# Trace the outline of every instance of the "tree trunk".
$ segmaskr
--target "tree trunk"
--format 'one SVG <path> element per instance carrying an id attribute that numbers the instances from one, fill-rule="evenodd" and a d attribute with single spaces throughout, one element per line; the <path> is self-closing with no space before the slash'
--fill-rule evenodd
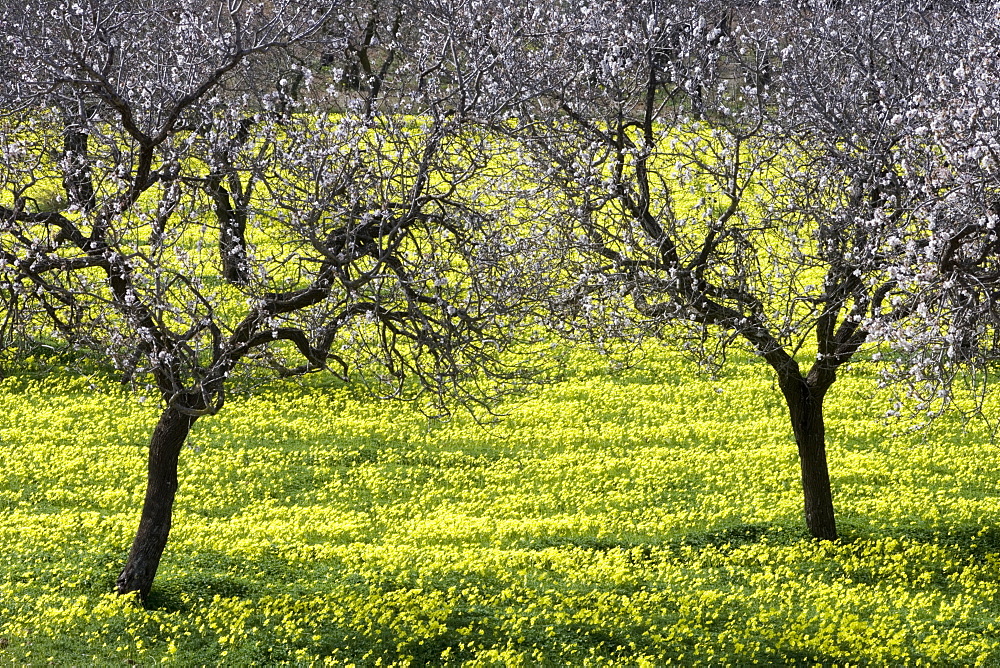
<path id="1" fill-rule="evenodd" d="M 221 173 L 212 173 L 206 180 L 206 187 L 213 200 L 216 215 L 220 228 L 220 240 L 219 249 L 223 276 L 232 285 L 246 285 L 250 279 L 246 237 L 246 212 L 234 203 L 230 193 L 223 184 Z"/>
<path id="2" fill-rule="evenodd" d="M 782 387 L 788 407 L 798 450 L 804 499 L 804 511 L 806 524 L 811 534 L 817 538 L 831 540 L 838 538 L 825 447 L 825 430 L 823 412 L 823 402 L 825 391 L 817 388 L 801 378 Z"/>
<path id="3" fill-rule="evenodd" d="M 117 581 L 117 590 L 120 595 L 136 591 L 143 600 L 149 594 L 171 527 L 172 508 L 178 484 L 177 469 L 180 451 L 196 418 L 182 413 L 173 408 L 168 408 L 163 411 L 151 438 L 149 450 L 147 488 L 140 523 L 125 566 Z"/>
<path id="4" fill-rule="evenodd" d="M 88 152 L 89 135 L 74 125 L 67 125 L 64 131 L 64 142 L 63 155 L 64 167 L 63 182 L 69 204 L 77 206 L 86 211 L 92 211 L 96 205 L 96 198 L 91 175 Z"/>

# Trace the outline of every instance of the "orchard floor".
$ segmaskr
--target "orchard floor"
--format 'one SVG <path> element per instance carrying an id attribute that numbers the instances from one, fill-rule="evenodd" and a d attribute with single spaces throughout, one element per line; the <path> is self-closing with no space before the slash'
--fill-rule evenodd
<path id="1" fill-rule="evenodd" d="M 402 405 L 365 399 L 355 389 L 308 383 L 272 385 L 197 423 L 183 455 L 173 533 L 146 609 L 109 593 L 128 548 L 144 491 L 144 448 L 157 414 L 154 400 L 124 394 L 108 381 L 64 373 L 11 375 L 0 388 L 0 665 L 387 665 L 962 665 L 1000 665 L 1000 451 L 982 422 L 946 417 L 919 431 L 883 416 L 888 405 L 869 373 L 849 372 L 835 385 L 828 402 L 828 448 L 842 540 L 827 544 L 810 540 L 802 527 L 797 460 L 783 403 L 766 369 L 756 360 L 736 361 L 721 377 L 711 380 L 678 355 L 654 353 L 630 370 L 609 374 L 602 359 L 578 354 L 563 379 L 508 403 L 503 421 L 483 428 L 463 414 L 437 423 Z"/>

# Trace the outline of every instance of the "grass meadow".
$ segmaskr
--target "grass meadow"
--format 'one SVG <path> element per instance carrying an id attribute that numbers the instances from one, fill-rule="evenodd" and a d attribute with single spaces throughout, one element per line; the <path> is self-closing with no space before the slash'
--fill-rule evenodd
<path id="1" fill-rule="evenodd" d="M 982 422 L 946 417 L 919 431 L 883 417 L 890 401 L 863 367 L 843 375 L 827 401 L 829 454 L 842 539 L 834 543 L 812 541 L 803 528 L 797 458 L 783 402 L 766 368 L 754 359 L 737 359 L 718 378 L 708 378 L 678 354 L 650 348 L 634 367 L 613 373 L 601 357 L 573 352 L 563 378 L 507 403 L 499 423 L 482 427 L 462 413 L 445 422 L 430 420 L 404 404 L 367 400 L 355 389 L 310 377 L 304 384 L 277 384 L 230 402 L 220 414 L 197 422 L 182 457 L 174 527 L 147 609 L 110 593 L 137 524 L 145 483 L 145 447 L 157 414 L 156 400 L 125 393 L 105 378 L 58 372 L 13 373 L 0 384 L 0 662 L 4 665 L 593 665 L 1000 665 L 1000 449 Z"/>

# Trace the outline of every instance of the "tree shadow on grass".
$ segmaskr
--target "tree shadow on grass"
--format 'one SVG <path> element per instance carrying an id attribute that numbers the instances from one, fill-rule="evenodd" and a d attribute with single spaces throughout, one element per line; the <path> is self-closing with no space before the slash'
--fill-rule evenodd
<path id="1" fill-rule="evenodd" d="M 770 523 L 742 523 L 712 531 L 688 533 L 680 537 L 659 541 L 647 541 L 630 539 L 616 540 L 612 537 L 573 536 L 565 537 L 548 537 L 535 541 L 526 547 L 539 550 L 551 548 L 578 548 L 602 552 L 608 552 L 615 550 L 650 555 L 655 548 L 672 548 L 676 551 L 682 548 L 690 548 L 701 549 L 709 547 L 722 548 L 737 548 L 741 546 L 758 543 L 765 539 L 772 543 L 793 543 L 809 536 L 804 530 L 796 530 Z"/>
<path id="2" fill-rule="evenodd" d="M 240 578 L 221 575 L 203 574 L 173 579 L 161 585 L 154 585 L 144 603 L 146 610 L 158 610 L 166 612 L 187 612 L 191 610 L 193 600 L 213 599 L 216 595 L 225 598 L 251 598 L 256 592 L 258 588 Z"/>
<path id="3" fill-rule="evenodd" d="M 1000 528 L 994 527 L 967 526 L 945 531 L 939 530 L 909 529 L 894 533 L 893 537 L 938 545 L 978 562 L 988 556 L 995 556 L 1000 555 Z"/>
<path id="4" fill-rule="evenodd" d="M 839 542 L 849 544 L 886 539 L 893 539 L 903 542 L 914 542 L 941 547 L 953 553 L 955 557 L 963 558 L 976 562 L 982 562 L 987 556 L 1000 557 L 1000 527 L 996 527 L 973 524 L 945 529 L 915 527 L 881 528 L 870 529 L 850 521 L 842 521 Z"/>
<path id="5" fill-rule="evenodd" d="M 301 577 L 302 573 L 291 565 L 277 551 L 266 549 L 256 558 L 239 558 L 222 553 L 204 552 L 164 569 L 147 597 L 144 608 L 172 612 L 189 610 L 191 606 L 186 601 L 213 599 L 216 595 L 225 598 L 253 598 L 277 586 L 283 586 Z M 171 577 L 170 570 L 185 569 L 189 573 L 178 577 Z"/>

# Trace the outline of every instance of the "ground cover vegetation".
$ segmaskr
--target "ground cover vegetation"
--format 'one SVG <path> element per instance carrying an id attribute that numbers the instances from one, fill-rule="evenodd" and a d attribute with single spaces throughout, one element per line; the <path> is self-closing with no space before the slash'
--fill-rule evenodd
<path id="1" fill-rule="evenodd" d="M 995 5 L 904 3 L 687 3 L 648 2 L 618 4 L 611 13 L 600 3 L 578 3 L 553 9 L 536 51 L 523 51 L 514 67 L 523 88 L 533 90 L 519 112 L 518 136 L 538 179 L 552 193 L 541 213 L 554 229 L 575 283 L 556 306 L 561 329 L 572 337 L 602 341 L 664 336 L 662 326 L 709 368 L 724 365 L 729 345 L 748 346 L 772 369 L 786 403 L 802 469 L 805 522 L 815 537 L 835 539 L 837 532 L 826 454 L 823 401 L 842 368 L 860 352 L 889 342 L 902 350 L 889 374 L 904 382 L 924 418 L 947 406 L 955 374 L 985 369 L 994 353 L 997 137 L 995 98 L 967 90 L 979 49 L 996 50 Z M 957 115 L 977 119 L 975 129 L 951 115 Z"/>
<path id="2" fill-rule="evenodd" d="M 510 2 L 175 2 L 148 7 L 127 0 L 51 1 L 13 7 L 2 29 L 0 63 L 20 76 L 0 82 L 0 265 L 9 396 L 71 396 L 78 416 L 91 400 L 104 407 L 102 428 L 150 432 L 142 518 L 114 588 L 127 599 L 100 596 L 110 582 L 53 564 L 62 589 L 84 589 L 66 625 L 107 616 L 105 654 L 240 662 L 313 660 L 642 661 L 904 660 L 994 662 L 989 571 L 994 565 L 990 473 L 961 453 L 991 451 L 983 430 L 952 417 L 918 436 L 875 422 L 858 422 L 898 447 L 919 442 L 956 459 L 924 474 L 963 481 L 940 518 L 885 497 L 885 518 L 856 520 L 851 503 L 917 466 L 909 462 L 854 491 L 851 459 L 837 442 L 848 541 L 816 545 L 789 527 L 784 506 L 753 492 L 751 454 L 717 499 L 717 457 L 764 449 L 758 439 L 721 437 L 671 417 L 707 383 L 726 395 L 726 377 L 762 424 L 774 424 L 766 393 L 780 395 L 796 446 L 770 463 L 769 486 L 798 461 L 807 530 L 814 538 L 837 539 L 826 432 L 845 439 L 824 408 L 833 387 L 892 386 L 873 415 L 910 411 L 924 419 L 990 408 L 988 375 L 996 358 L 999 131 L 996 3 L 854 3 Z M 123 486 L 89 498 L 40 481 L 13 456 L 5 507 L 14 527 L 70 504 L 96 524 L 89 549 L 115 543 Z M 481 418 L 529 380 L 551 380 L 566 351 L 551 336 L 589 345 L 632 371 L 613 381 L 582 351 L 563 382 L 515 405 L 512 422 L 471 438 L 465 418 L 443 427 L 361 396 L 402 398 L 433 414 L 464 406 Z M 226 464 L 182 473 L 195 497 L 208 502 L 204 536 L 174 535 L 176 580 L 152 587 L 173 523 L 178 476 L 209 431 Z M 37 597 L 38 572 L 11 565 L 11 584 L 25 584 L 4 649 L 80 653 L 40 639 L 59 635 L 39 611 L 64 599 Z M 302 401 L 325 428 L 363 418 L 371 443 L 359 448 L 351 426 L 343 442 L 254 426 L 254 452 L 224 439 L 255 411 L 294 423 Z M 603 388 L 645 387 L 647 411 L 594 419 L 582 399 L 557 417 L 543 400 L 591 379 Z M 787 572 L 810 607 L 772 609 L 761 573 Z M 73 461 L 93 445 L 107 473 L 129 480 L 128 457 L 94 433 Z M 227 574 L 204 595 L 185 590 L 186 577 L 217 557 Z M 659 467 L 656 452 L 679 428 L 701 440 Z M 683 350 L 713 376 L 696 382 L 659 343 Z M 468 505 L 471 491 L 516 484 L 514 515 L 491 514 L 515 493 L 495 490 Z M 160 414 L 122 427 L 139 394 Z M 251 529 L 280 516 L 289 544 Z M 701 579 L 705 599 L 674 598 L 681 582 Z M 239 568 L 257 559 L 268 576 L 252 586 Z M 584 435 L 549 444 L 569 419 Z M 255 482 L 236 484 L 226 466 L 255 471 Z M 775 384 L 757 375 L 746 352 L 764 360 Z M 427 487 L 453 465 L 461 472 L 442 489 Z M 315 379 L 282 390 L 272 379 L 316 375 Z M 364 475 L 394 475 L 389 496 Z M 868 632 L 882 639 L 874 649 L 850 653 Z M 192 547 L 225 538 L 233 554 Z M 736 423 L 721 397 L 714 423 Z M 505 564 L 497 581 L 473 563 Z M 554 462 L 573 470 L 568 480 L 545 470 Z M 15 538 L 12 554 L 37 553 Z M 231 422 L 222 407 L 239 396 Z"/>
<path id="3" fill-rule="evenodd" d="M 11 375 L 1 386 L 3 476 L 0 493 L 0 660 L 17 664 L 157 663 L 255 665 L 298 663 L 529 665 L 799 664 L 880 665 L 996 665 L 1000 659 L 997 596 L 1000 543 L 996 511 L 1000 482 L 993 461 L 998 454 L 984 423 L 947 417 L 918 432 L 903 421 L 857 418 L 892 408 L 891 394 L 872 395 L 874 370 L 856 369 L 831 391 L 827 421 L 842 540 L 817 542 L 801 527 L 797 467 L 783 405 L 764 366 L 745 356 L 711 380 L 685 358 L 658 345 L 635 368 L 608 374 L 604 356 L 576 353 L 561 380 L 508 405 L 509 417 L 486 432 L 466 415 L 441 424 L 395 402 L 373 402 L 352 386 L 276 384 L 231 400 L 227 410 L 196 423 L 179 463 L 182 482 L 170 544 L 145 610 L 110 593 L 143 495 L 145 440 L 158 415 L 153 395 L 143 405 L 106 377 L 55 373 Z"/>
<path id="4" fill-rule="evenodd" d="M 448 22 L 458 14 L 417 7 L 405 33 L 397 31 L 401 6 L 392 24 L 380 27 L 381 47 L 365 52 L 366 85 L 346 89 L 332 72 L 317 80 L 302 59 L 318 64 L 322 53 L 351 39 L 342 31 L 324 32 L 335 16 L 345 27 L 351 23 L 339 12 L 365 9 L 291 0 L 265 4 L 180 2 L 152 7 L 128 2 L 42 3 L 11 10 L 5 24 L 6 63 L 21 76 L 8 83 L 4 113 L 3 262 L 7 274 L 9 339 L 27 346 L 45 336 L 83 356 L 111 362 L 126 382 L 154 385 L 164 409 L 150 439 L 147 495 L 135 541 L 117 585 L 119 592 L 148 594 L 169 534 L 179 452 L 195 420 L 223 409 L 227 389 L 268 377 L 324 371 L 365 383 L 377 393 L 421 400 L 429 410 L 486 401 L 526 371 L 500 356 L 513 342 L 540 286 L 523 258 L 531 237 L 505 210 L 516 204 L 493 167 L 487 138 L 468 130 L 473 104 L 452 100 L 475 92 L 462 82 L 476 75 L 478 52 L 462 49 Z M 476 124 L 484 123 L 499 109 L 493 98 L 475 100 Z M 40 197 L 62 182 L 65 206 L 48 206 Z M 406 62 L 393 65 L 398 51 L 406 52 Z"/>

